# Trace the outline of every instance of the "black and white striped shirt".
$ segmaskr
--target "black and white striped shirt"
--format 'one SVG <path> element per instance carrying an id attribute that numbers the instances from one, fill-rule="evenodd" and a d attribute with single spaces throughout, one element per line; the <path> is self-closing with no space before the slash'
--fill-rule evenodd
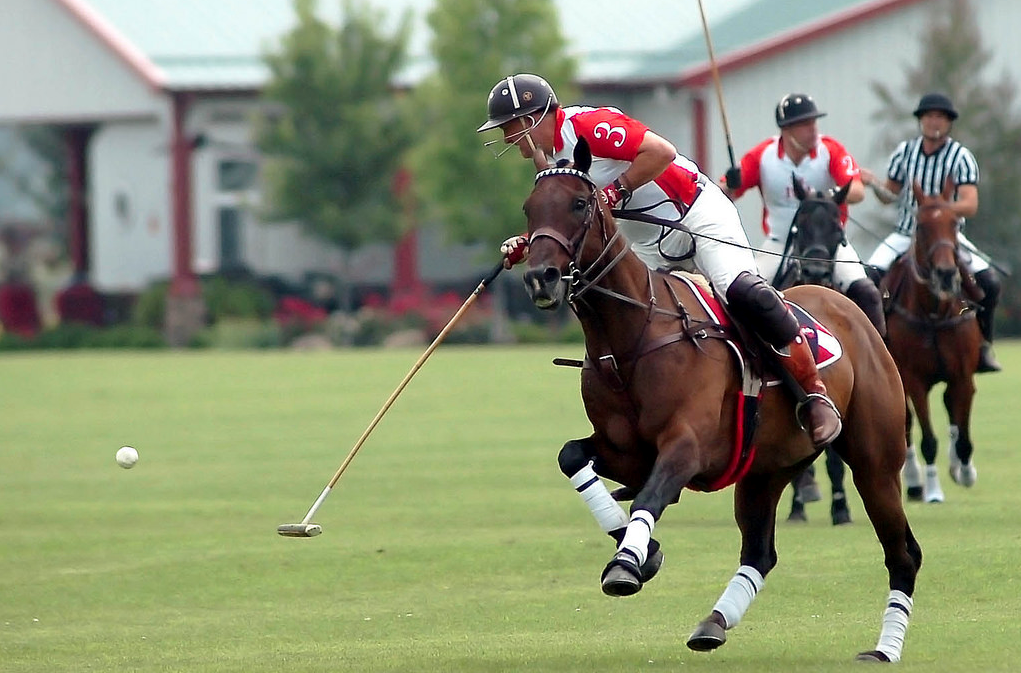
<path id="1" fill-rule="evenodd" d="M 900 143 L 891 156 L 886 176 L 902 185 L 898 201 L 899 213 L 896 231 L 910 236 L 915 226 L 916 205 L 912 185 L 917 180 L 924 194 L 933 195 L 941 193 L 947 177 L 958 186 L 965 184 L 977 184 L 979 180 L 979 168 L 973 154 L 959 142 L 950 138 L 932 155 L 926 155 L 922 150 L 923 139 L 921 136 Z"/>

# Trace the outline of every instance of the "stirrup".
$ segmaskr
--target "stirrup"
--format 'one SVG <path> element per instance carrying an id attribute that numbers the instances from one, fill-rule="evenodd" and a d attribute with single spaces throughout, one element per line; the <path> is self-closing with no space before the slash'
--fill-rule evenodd
<path id="1" fill-rule="evenodd" d="M 842 417 L 834 402 L 830 399 L 828 395 L 820 393 L 807 393 L 804 399 L 798 402 L 795 408 L 795 415 L 798 423 L 802 430 L 806 432 L 815 444 L 813 433 L 811 428 L 807 428 L 802 420 L 802 411 L 814 400 L 819 400 L 831 409 L 836 416 L 837 422 L 836 430 L 831 435 L 815 445 L 821 447 L 831 443 L 839 435 L 842 430 Z"/>
<path id="2" fill-rule="evenodd" d="M 976 373 L 989 373 L 1002 371 L 1002 367 L 997 360 L 993 352 L 991 343 L 985 340 L 980 349 L 980 355 L 978 365 L 976 369 Z"/>

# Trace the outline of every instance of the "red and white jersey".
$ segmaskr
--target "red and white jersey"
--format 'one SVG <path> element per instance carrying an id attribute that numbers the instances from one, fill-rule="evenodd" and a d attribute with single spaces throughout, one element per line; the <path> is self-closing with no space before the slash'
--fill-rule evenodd
<path id="1" fill-rule="evenodd" d="M 763 202 L 763 231 L 768 237 L 785 241 L 799 203 L 793 190 L 792 173 L 801 179 L 806 186 L 821 191 L 843 186 L 860 174 L 859 168 L 854 159 L 838 141 L 826 135 L 820 135 L 818 145 L 796 165 L 784 150 L 780 136 L 774 136 L 762 142 L 743 156 L 740 163 L 742 182 L 740 188 L 734 191 L 734 199 L 753 187 L 759 187 Z M 848 212 L 847 203 L 840 205 L 841 221 L 846 223 Z"/>
<path id="2" fill-rule="evenodd" d="M 648 129 L 644 124 L 627 116 L 617 108 L 573 106 L 557 109 L 553 160 L 573 160 L 573 151 L 580 137 L 585 137 L 591 149 L 593 160 L 589 174 L 600 188 L 609 185 L 629 168 Z M 699 169 L 693 161 L 679 154 L 671 165 L 655 180 L 637 188 L 626 206 L 632 209 L 647 207 L 669 198 L 690 205 L 697 194 Z"/>

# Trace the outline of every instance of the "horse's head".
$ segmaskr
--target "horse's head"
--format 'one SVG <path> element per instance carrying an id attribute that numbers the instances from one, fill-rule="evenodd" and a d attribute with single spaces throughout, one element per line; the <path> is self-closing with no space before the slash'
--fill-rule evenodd
<path id="1" fill-rule="evenodd" d="M 839 207 L 845 200 L 850 186 L 850 182 L 829 198 L 814 190 L 807 190 L 796 176 L 792 174 L 793 190 L 800 202 L 792 223 L 793 234 L 792 256 L 799 258 L 801 282 L 811 284 L 827 284 L 831 282 L 835 256 L 838 245 L 847 244 Z"/>
<path id="2" fill-rule="evenodd" d="M 958 262 L 958 245 L 957 236 L 959 229 L 958 218 L 949 205 L 956 186 L 948 179 L 940 195 L 925 195 L 917 181 L 911 186 L 917 204 L 916 223 L 911 254 L 917 274 L 927 284 L 934 295 L 941 299 L 949 299 L 959 295 L 962 283 Z"/>
<path id="3" fill-rule="evenodd" d="M 529 239 L 528 268 L 524 274 L 526 288 L 533 302 L 539 309 L 554 309 L 567 298 L 568 283 L 582 261 L 589 232 L 598 218 L 602 221 L 602 206 L 596 186 L 588 174 L 592 159 L 590 149 L 584 138 L 580 138 L 575 149 L 573 164 L 552 166 L 540 148 L 532 155 L 537 171 L 534 189 L 524 203 Z"/>

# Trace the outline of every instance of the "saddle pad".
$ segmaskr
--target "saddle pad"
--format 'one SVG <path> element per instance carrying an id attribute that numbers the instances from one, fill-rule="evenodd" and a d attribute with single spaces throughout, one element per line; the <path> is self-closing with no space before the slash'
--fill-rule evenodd
<path id="1" fill-rule="evenodd" d="M 802 307 L 785 299 L 785 303 L 790 307 L 802 328 L 802 332 L 807 338 L 818 368 L 821 369 L 835 363 L 842 355 L 842 347 L 838 339 L 821 323 Z M 719 301 L 708 285 L 693 281 L 688 275 L 674 272 L 673 276 L 687 284 L 712 321 L 724 327 L 731 326 L 730 318 L 724 311 Z M 743 368 L 745 360 L 743 356 L 743 346 L 728 338 L 727 341 L 735 351 Z"/>

